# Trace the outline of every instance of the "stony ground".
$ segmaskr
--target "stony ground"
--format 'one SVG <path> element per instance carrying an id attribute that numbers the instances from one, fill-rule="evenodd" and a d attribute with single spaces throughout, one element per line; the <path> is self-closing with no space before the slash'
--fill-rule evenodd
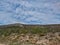
<path id="1" fill-rule="evenodd" d="M 4 37 L 4 36 L 3 34 L 1 38 L 0 36 L 0 45 L 60 45 L 60 32 L 57 32 L 53 33 L 48 33 L 44 35 L 36 34 L 16 34 L 16 33 L 9 35 L 11 36 Z"/>

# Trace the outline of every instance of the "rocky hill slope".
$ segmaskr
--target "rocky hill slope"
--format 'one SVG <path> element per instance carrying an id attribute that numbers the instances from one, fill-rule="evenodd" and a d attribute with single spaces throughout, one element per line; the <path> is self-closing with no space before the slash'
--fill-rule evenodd
<path id="1" fill-rule="evenodd" d="M 60 45 L 60 24 L 56 24 L 46 25 L 28 25 L 22 24 L 16 23 L 18 24 L 14 24 L 4 25 L 0 26 L 0 45 Z"/>

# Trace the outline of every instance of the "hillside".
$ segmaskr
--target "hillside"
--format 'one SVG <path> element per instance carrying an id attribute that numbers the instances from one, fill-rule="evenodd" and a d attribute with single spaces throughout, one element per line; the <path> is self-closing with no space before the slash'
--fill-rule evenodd
<path id="1" fill-rule="evenodd" d="M 16 24 L 2 25 L 0 27 L 0 42 L 1 44 L 0 45 L 59 45 L 60 43 L 59 44 L 60 40 L 60 24 L 56 24 L 46 25 L 32 25 L 20 24 L 18 23 Z M 53 42 L 53 43 L 52 44 L 52 42 Z"/>

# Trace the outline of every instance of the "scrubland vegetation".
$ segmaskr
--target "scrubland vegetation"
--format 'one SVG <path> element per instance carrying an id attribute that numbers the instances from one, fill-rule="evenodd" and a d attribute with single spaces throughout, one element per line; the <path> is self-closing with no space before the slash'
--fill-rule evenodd
<path id="1" fill-rule="evenodd" d="M 58 25 L 59 26 L 56 25 L 52 26 L 54 25 L 48 26 L 37 26 L 39 25 L 35 26 L 27 26 L 29 25 L 25 26 L 21 26 L 23 27 L 17 26 L 10 26 L 12 25 L 5 27 L 4 26 L 0 27 L 0 43 L 4 45 L 58 45 L 60 44 L 59 41 L 60 43 L 60 26 Z M 52 44 L 52 42 L 53 42 L 53 43 Z M 55 43 L 56 43 L 57 44 L 55 44 Z"/>

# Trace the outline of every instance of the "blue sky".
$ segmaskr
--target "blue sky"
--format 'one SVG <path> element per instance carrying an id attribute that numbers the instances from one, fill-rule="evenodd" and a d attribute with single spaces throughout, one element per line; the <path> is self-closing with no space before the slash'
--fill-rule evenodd
<path id="1" fill-rule="evenodd" d="M 0 25 L 10 24 L 14 23 L 18 23 L 29 24 L 60 24 L 60 0 L 0 0 Z"/>

